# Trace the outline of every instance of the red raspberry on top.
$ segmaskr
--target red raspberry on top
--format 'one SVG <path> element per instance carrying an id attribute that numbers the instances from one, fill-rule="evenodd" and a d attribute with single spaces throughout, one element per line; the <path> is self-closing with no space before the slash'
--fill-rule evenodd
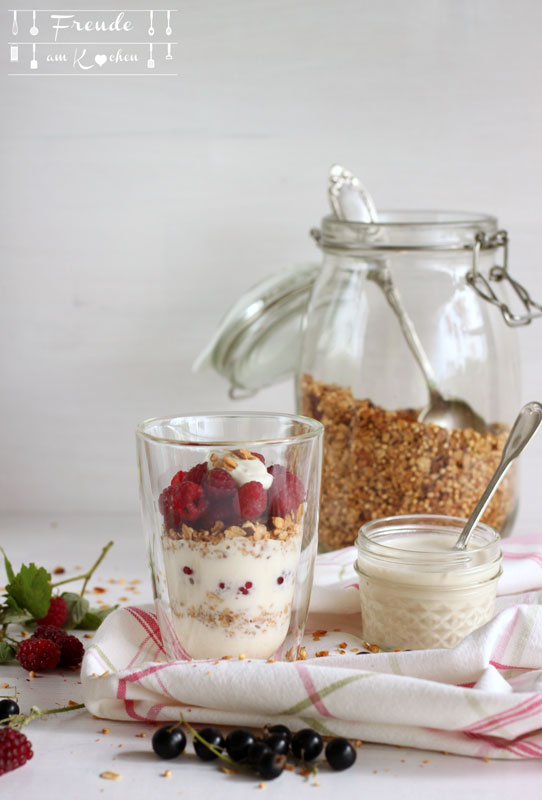
<path id="1" fill-rule="evenodd" d="M 48 625 L 60 628 L 66 620 L 67 612 L 67 608 L 66 603 L 63 597 L 58 596 L 51 598 L 48 611 L 45 617 L 37 620 L 38 625 Z"/>
<path id="2" fill-rule="evenodd" d="M 208 508 L 208 502 L 201 486 L 191 481 L 185 480 L 184 482 L 172 487 L 170 496 L 171 508 L 174 515 L 176 524 L 183 521 L 188 522 L 194 522 L 200 518 Z"/>
<path id="3" fill-rule="evenodd" d="M 202 481 L 207 472 L 207 463 L 203 462 L 195 466 L 186 473 L 185 480 L 199 485 Z"/>
<path id="4" fill-rule="evenodd" d="M 19 643 L 16 655 L 17 659 L 23 668 L 29 671 L 34 671 L 52 669 L 58 665 L 61 655 L 60 647 L 52 641 L 33 638 L 23 640 Z M 58 628 L 54 630 L 61 631 Z"/>
<path id="5" fill-rule="evenodd" d="M 206 495 L 213 503 L 225 500 L 233 496 L 236 491 L 236 484 L 234 480 L 227 470 L 220 468 L 213 468 L 204 476 L 201 485 Z"/>
<path id="6" fill-rule="evenodd" d="M 270 515 L 282 517 L 297 510 L 298 506 L 305 501 L 305 490 L 303 484 L 297 476 L 290 472 L 280 465 L 274 465 L 268 468 L 268 472 L 273 476 L 273 482 L 269 490 L 269 503 Z"/>
<path id="7" fill-rule="evenodd" d="M 0 776 L 23 765 L 33 757 L 33 753 L 31 743 L 23 733 L 15 728 L 6 727 L 0 729 Z"/>
<path id="8" fill-rule="evenodd" d="M 238 495 L 241 516 L 245 518 L 250 519 L 258 517 L 265 512 L 267 505 L 267 494 L 261 483 L 257 481 L 251 481 L 244 484 L 239 488 Z"/>
<path id="9" fill-rule="evenodd" d="M 251 455 L 255 456 L 257 458 L 265 465 L 265 460 L 263 455 L 259 453 L 255 452 L 251 452 Z"/>
<path id="10" fill-rule="evenodd" d="M 171 486 L 173 486 L 182 483 L 185 479 L 187 473 L 183 470 L 179 470 L 174 476 L 171 481 Z"/>

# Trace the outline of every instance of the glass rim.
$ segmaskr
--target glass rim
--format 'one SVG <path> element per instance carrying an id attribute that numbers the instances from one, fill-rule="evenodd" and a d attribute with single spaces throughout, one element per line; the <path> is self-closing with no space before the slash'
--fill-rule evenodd
<path id="1" fill-rule="evenodd" d="M 412 550 L 388 545 L 370 538 L 371 533 L 394 533 L 398 535 L 412 533 L 425 533 L 429 527 L 434 532 L 459 536 L 468 520 L 464 518 L 445 515 L 425 514 L 411 514 L 385 517 L 372 520 L 361 526 L 355 543 L 358 549 L 358 556 L 361 550 L 377 558 L 383 558 L 409 565 L 428 565 L 440 563 L 448 567 L 469 563 L 472 555 L 491 554 L 493 548 L 497 547 L 496 561 L 502 556 L 499 545 L 501 537 L 493 528 L 485 523 L 478 522 L 473 530 L 472 536 L 484 540 L 480 547 L 465 550 L 437 551 Z M 485 568 L 493 562 L 489 559 L 471 568 L 475 571 L 479 567 Z"/>
<path id="2" fill-rule="evenodd" d="M 485 213 L 460 210 L 438 209 L 382 209 L 379 213 L 379 219 L 375 221 L 360 221 L 340 220 L 332 214 L 325 215 L 322 222 L 335 225 L 339 227 L 343 226 L 361 230 L 366 229 L 383 228 L 426 227 L 430 228 L 443 227 L 470 227 L 485 223 L 497 226 L 497 219 L 494 215 Z"/>
<path id="3" fill-rule="evenodd" d="M 323 436 L 324 428 L 321 422 L 306 416 L 286 413 L 258 412 L 211 412 L 207 413 L 198 412 L 194 413 L 186 413 L 173 416 L 154 417 L 146 419 L 137 424 L 135 431 L 137 437 L 157 443 L 172 445 L 182 447 L 228 447 L 236 449 L 245 445 L 284 444 L 302 441 Z M 197 441 L 190 439 L 181 441 L 176 439 L 154 435 L 143 429 L 153 423 L 172 423 L 176 420 L 199 419 L 215 418 L 228 419 L 266 419 L 284 420 L 306 424 L 307 431 L 291 436 L 242 439 L 224 439 Z"/>

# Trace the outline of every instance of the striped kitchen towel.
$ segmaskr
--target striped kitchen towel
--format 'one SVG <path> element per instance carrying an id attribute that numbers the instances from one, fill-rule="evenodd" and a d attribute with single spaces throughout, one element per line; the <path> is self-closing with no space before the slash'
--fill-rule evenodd
<path id="1" fill-rule="evenodd" d="M 295 729 L 311 726 L 325 735 L 338 735 L 369 741 L 444 751 L 469 756 L 512 759 L 542 758 L 542 544 L 513 539 L 503 543 L 504 558 L 495 618 L 451 649 L 385 653 L 368 651 L 359 636 L 360 616 L 353 547 L 318 557 L 311 607 L 305 639 L 307 659 L 291 663 L 254 660 L 167 661 L 153 606 L 125 607 L 111 614 L 99 629 L 83 660 L 82 675 L 85 703 L 92 714 L 107 719 L 147 721 L 177 720 L 180 712 L 191 722 L 254 727 L 281 722 Z"/>

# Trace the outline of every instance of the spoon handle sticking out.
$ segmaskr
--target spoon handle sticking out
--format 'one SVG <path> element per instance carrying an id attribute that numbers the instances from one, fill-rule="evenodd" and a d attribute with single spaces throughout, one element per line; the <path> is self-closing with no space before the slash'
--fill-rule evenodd
<path id="1" fill-rule="evenodd" d="M 457 551 L 466 549 L 472 531 L 476 525 L 501 481 L 511 464 L 520 454 L 542 422 L 542 405 L 537 402 L 530 402 L 521 409 L 513 425 L 503 449 L 500 462 L 494 474 L 466 524 L 454 547 Z"/>

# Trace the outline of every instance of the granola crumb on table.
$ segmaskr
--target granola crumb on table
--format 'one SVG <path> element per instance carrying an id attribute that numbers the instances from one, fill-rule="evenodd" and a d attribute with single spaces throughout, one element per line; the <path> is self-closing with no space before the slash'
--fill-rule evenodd
<path id="1" fill-rule="evenodd" d="M 301 412 L 324 423 L 325 433 L 319 535 L 320 545 L 327 551 L 354 544 L 359 527 L 369 520 L 388 516 L 421 513 L 468 517 L 497 467 L 508 432 L 508 426 L 495 422 L 487 433 L 480 434 L 471 429 L 450 430 L 417 421 L 417 409 L 386 410 L 373 404 L 369 399 L 355 399 L 350 388 L 316 381 L 306 373 L 301 380 Z M 500 532 L 515 506 L 515 472 L 512 468 L 499 487 L 482 520 Z"/>

